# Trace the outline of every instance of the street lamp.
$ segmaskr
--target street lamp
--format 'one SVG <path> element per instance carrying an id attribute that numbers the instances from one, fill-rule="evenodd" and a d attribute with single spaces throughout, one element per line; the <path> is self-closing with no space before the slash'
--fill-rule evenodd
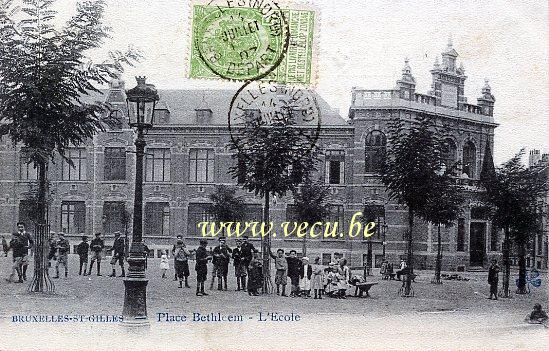
<path id="1" fill-rule="evenodd" d="M 143 158 L 146 144 L 144 134 L 153 126 L 155 105 L 159 98 L 155 85 L 146 84 L 146 77 L 136 77 L 137 86 L 126 91 L 129 125 L 136 130 L 137 136 L 135 141 L 136 151 L 135 185 L 132 242 L 127 260 L 129 265 L 127 278 L 124 279 L 125 291 L 123 312 L 124 322 L 135 324 L 147 324 L 146 296 L 146 288 L 148 281 L 145 276 L 145 265 L 146 259 L 142 240 L 143 198 Z"/>

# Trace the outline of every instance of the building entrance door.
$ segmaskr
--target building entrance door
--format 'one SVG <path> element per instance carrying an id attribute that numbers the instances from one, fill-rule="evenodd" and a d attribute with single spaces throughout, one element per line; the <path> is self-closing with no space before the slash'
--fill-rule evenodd
<path id="1" fill-rule="evenodd" d="M 470 227 L 470 266 L 482 266 L 484 262 L 485 254 L 486 250 L 485 249 L 486 223 L 480 222 L 471 222 Z"/>

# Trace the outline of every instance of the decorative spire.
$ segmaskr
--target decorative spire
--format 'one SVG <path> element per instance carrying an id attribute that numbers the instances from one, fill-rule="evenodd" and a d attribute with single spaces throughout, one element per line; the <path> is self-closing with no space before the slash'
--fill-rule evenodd
<path id="1" fill-rule="evenodd" d="M 407 56 L 404 61 L 405 63 L 405 64 L 402 71 L 403 74 L 411 74 L 411 68 L 409 64 L 409 59 Z"/>
<path id="2" fill-rule="evenodd" d="M 487 79 L 485 79 L 485 83 L 482 89 L 483 96 L 485 94 L 490 94 L 491 92 L 491 88 L 489 84 L 489 80 Z"/>
<path id="3" fill-rule="evenodd" d="M 401 81 L 409 83 L 415 84 L 415 79 L 412 74 L 410 65 L 409 64 L 409 60 L 406 56 L 404 66 L 402 70 L 402 76 Z"/>
<path id="4" fill-rule="evenodd" d="M 434 64 L 434 69 L 440 69 L 440 64 L 438 56 L 436 56 Z"/>
<path id="5" fill-rule="evenodd" d="M 461 61 L 458 69 L 458 73 L 463 75 L 465 72 L 464 66 L 462 61 Z"/>
<path id="6" fill-rule="evenodd" d="M 447 50 L 448 51 L 452 50 L 453 48 L 453 44 L 452 35 L 450 34 L 448 39 Z"/>

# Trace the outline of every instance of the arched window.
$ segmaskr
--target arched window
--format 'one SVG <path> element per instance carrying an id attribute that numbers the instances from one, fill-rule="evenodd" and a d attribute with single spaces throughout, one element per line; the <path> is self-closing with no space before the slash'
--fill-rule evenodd
<path id="1" fill-rule="evenodd" d="M 446 169 L 450 169 L 457 161 L 457 147 L 454 141 L 450 138 L 446 138 L 442 156 Z"/>
<path id="2" fill-rule="evenodd" d="M 476 174 L 476 148 L 474 144 L 469 140 L 465 145 L 463 150 L 462 173 L 466 174 L 470 178 L 475 178 Z"/>
<path id="3" fill-rule="evenodd" d="M 386 136 L 382 132 L 378 130 L 374 130 L 366 136 L 365 145 L 365 173 L 376 173 L 380 171 L 382 163 L 385 157 L 386 149 Z"/>

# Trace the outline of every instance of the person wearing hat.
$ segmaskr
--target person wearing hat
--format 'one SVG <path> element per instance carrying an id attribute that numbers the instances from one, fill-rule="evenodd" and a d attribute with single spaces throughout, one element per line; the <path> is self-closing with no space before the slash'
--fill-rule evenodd
<path id="1" fill-rule="evenodd" d="M 236 239 L 236 245 L 235 249 L 233 249 L 232 253 L 233 263 L 235 270 L 235 275 L 237 282 L 237 287 L 236 291 L 246 290 L 246 281 L 247 271 L 245 266 L 242 262 L 241 241 L 240 239 Z"/>
<path id="2" fill-rule="evenodd" d="M 48 262 L 48 268 L 52 266 L 52 260 L 57 260 L 56 254 L 57 252 L 57 246 L 56 248 L 57 238 L 56 234 L 54 231 L 50 231 L 49 234 L 48 245 L 49 249 L 47 258 Z"/>
<path id="3" fill-rule="evenodd" d="M 295 297 L 299 296 L 299 292 L 300 286 L 299 282 L 300 278 L 300 274 L 302 263 L 297 256 L 296 250 L 291 249 L 289 255 L 287 258 L 288 268 L 287 273 L 291 283 L 291 290 L 290 297 Z"/>
<path id="4" fill-rule="evenodd" d="M 207 278 L 207 264 L 210 259 L 211 261 L 211 256 L 209 256 L 206 248 L 208 243 L 206 239 L 201 239 L 199 248 L 196 251 L 196 255 L 195 260 L 196 258 L 195 270 L 197 274 L 197 283 L 196 296 L 205 296 L 209 295 L 204 290 L 204 283 Z"/>
<path id="5" fill-rule="evenodd" d="M 227 290 L 227 282 L 228 268 L 231 255 L 232 251 L 226 244 L 226 240 L 223 236 L 218 238 L 219 244 L 213 250 L 213 263 L 215 267 L 215 271 L 217 275 L 218 281 L 218 290 Z"/>
<path id="6" fill-rule="evenodd" d="M 76 250 L 78 255 L 79 255 L 79 275 L 82 275 L 82 268 L 84 268 L 83 271 L 83 275 L 85 276 L 87 275 L 86 271 L 88 260 L 89 245 L 88 241 L 88 237 L 84 235 L 83 237 L 82 235 L 82 242 L 78 245 Z"/>
<path id="7" fill-rule="evenodd" d="M 184 280 L 186 288 L 190 288 L 188 283 L 189 271 L 188 261 L 191 256 L 190 252 L 187 248 L 182 238 L 179 238 L 173 248 L 174 262 L 174 267 L 176 276 L 179 281 L 179 288 L 183 288 L 183 280 Z"/>
<path id="8" fill-rule="evenodd" d="M 59 266 L 64 264 L 65 273 L 65 277 L 69 276 L 68 275 L 68 255 L 70 248 L 70 243 L 65 237 L 64 233 L 58 233 L 59 238 L 56 243 L 57 252 L 56 275 L 54 278 L 59 278 Z"/>
<path id="9" fill-rule="evenodd" d="M 241 246 L 241 262 L 247 270 L 250 263 L 253 257 L 254 253 L 258 252 L 258 251 L 251 242 L 248 241 L 249 237 L 247 236 L 243 236 L 243 240 Z"/>
<path id="10" fill-rule="evenodd" d="M 92 269 L 95 261 L 97 261 L 97 276 L 101 276 L 100 269 L 100 265 L 102 258 L 102 254 L 105 244 L 104 245 L 104 241 L 101 237 L 101 232 L 100 234 L 99 232 L 95 234 L 95 238 L 91 241 L 90 248 L 92 252 L 92 256 L 89 269 L 88 270 L 88 275 L 91 275 Z"/>
<path id="11" fill-rule="evenodd" d="M 182 242 L 183 238 L 180 234 L 176 236 L 176 243 L 173 245 L 172 250 L 172 255 L 174 255 L 174 268 L 176 263 L 175 260 L 175 252 L 177 244 L 177 243 L 180 239 Z M 177 281 L 178 279 L 177 272 L 178 271 L 174 272 L 174 276 L 173 281 Z"/>
<path id="12" fill-rule="evenodd" d="M 311 283 L 312 271 L 312 267 L 309 263 L 309 257 L 302 257 L 302 264 L 299 270 L 299 275 L 300 281 L 299 286 L 301 291 L 304 298 L 310 298 Z"/>
<path id="13" fill-rule="evenodd" d="M 26 230 L 25 224 L 22 222 L 17 222 L 17 232 L 15 233 L 18 239 L 23 245 L 22 251 L 23 255 L 21 258 L 21 267 L 23 280 L 27 279 L 26 273 L 27 271 L 29 259 L 29 249 L 33 249 L 34 243 L 33 236 L 29 233 Z"/>
<path id="14" fill-rule="evenodd" d="M 121 268 L 122 272 L 120 277 L 125 277 L 125 269 L 124 265 L 125 251 L 125 241 L 123 237 L 122 238 L 119 231 L 114 233 L 115 237 L 112 250 L 113 250 L 113 254 L 112 258 L 110 262 L 112 267 L 112 273 L 108 277 L 116 277 L 116 263 L 118 262 Z"/>
<path id="15" fill-rule="evenodd" d="M 495 300 L 498 300 L 498 285 L 500 268 L 497 263 L 497 259 L 491 259 L 491 264 L 488 271 L 488 282 L 490 286 L 490 295 L 488 299 L 492 299 L 493 295 Z"/>

